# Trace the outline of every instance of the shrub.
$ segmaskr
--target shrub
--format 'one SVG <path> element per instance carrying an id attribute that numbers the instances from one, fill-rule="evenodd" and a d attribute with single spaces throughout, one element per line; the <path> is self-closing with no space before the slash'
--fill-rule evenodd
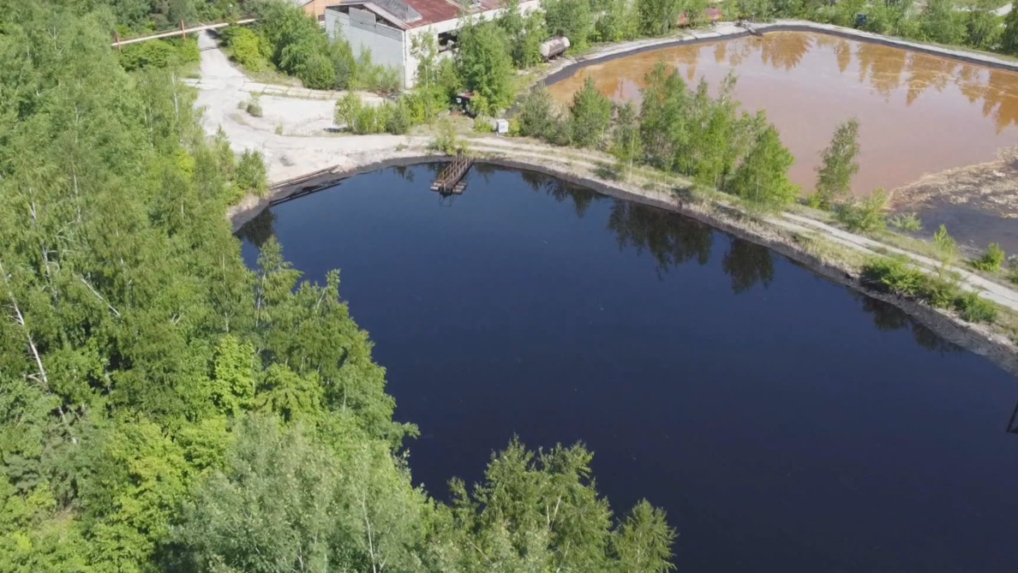
<path id="1" fill-rule="evenodd" d="M 454 125 L 447 119 L 442 119 L 438 125 L 438 132 L 435 138 L 430 145 L 430 148 L 448 155 L 454 155 L 466 152 L 466 143 L 460 139 Z"/>
<path id="2" fill-rule="evenodd" d="M 863 281 L 883 291 L 904 296 L 915 297 L 925 291 L 926 277 L 922 272 L 911 266 L 904 258 L 881 258 L 870 261 L 863 266 L 862 273 Z"/>
<path id="3" fill-rule="evenodd" d="M 975 268 L 989 272 L 996 272 L 1000 270 L 1006 259 L 1005 253 L 998 243 L 991 243 L 983 256 L 972 263 Z"/>
<path id="4" fill-rule="evenodd" d="M 914 233 L 922 230 L 922 223 L 915 212 L 911 213 L 904 213 L 893 216 L 887 221 L 890 225 L 902 231 L 910 232 Z"/>
<path id="5" fill-rule="evenodd" d="M 225 29 L 222 36 L 232 51 L 232 58 L 250 71 L 260 71 L 271 67 L 265 54 L 266 50 L 263 39 L 255 32 L 247 28 L 239 26 L 230 26 Z"/>
<path id="6" fill-rule="evenodd" d="M 956 242 L 948 233 L 945 225 L 941 225 L 938 230 L 934 235 L 934 241 L 937 249 L 941 256 L 942 260 L 946 265 L 957 253 L 957 246 Z"/>
<path id="7" fill-rule="evenodd" d="M 992 322 L 996 319 L 997 313 L 997 309 L 995 305 L 989 301 L 978 296 L 978 294 L 970 292 L 959 296 L 954 301 L 955 307 L 963 319 L 969 322 Z"/>
<path id="8" fill-rule="evenodd" d="M 883 229 L 887 226 L 883 215 L 888 199 L 883 189 L 879 189 L 862 201 L 841 205 L 836 210 L 836 215 L 839 221 L 845 224 L 850 230 L 871 232 Z"/>
<path id="9" fill-rule="evenodd" d="M 265 194 L 268 188 L 267 174 L 262 154 L 258 151 L 248 150 L 242 154 L 236 169 L 236 185 L 241 189 L 245 191 L 249 191 L 261 196 Z"/>
<path id="10" fill-rule="evenodd" d="M 924 281 L 917 294 L 918 298 L 937 308 L 949 308 L 958 295 L 958 290 L 957 281 L 950 279 L 936 276 L 922 275 Z"/>
<path id="11" fill-rule="evenodd" d="M 261 106 L 259 97 L 256 94 L 252 99 L 247 102 L 245 106 L 247 113 L 253 117 L 259 118 L 263 117 L 263 111 Z"/>
<path id="12" fill-rule="evenodd" d="M 494 133 L 495 130 L 494 119 L 486 116 L 479 116 L 474 119 L 473 125 L 473 129 L 475 132 L 488 134 L 489 133 Z"/>
<path id="13" fill-rule="evenodd" d="M 126 70 L 131 71 L 151 67 L 164 68 L 201 60 L 196 41 L 190 40 L 181 41 L 157 40 L 125 46 L 119 54 L 120 63 Z"/>

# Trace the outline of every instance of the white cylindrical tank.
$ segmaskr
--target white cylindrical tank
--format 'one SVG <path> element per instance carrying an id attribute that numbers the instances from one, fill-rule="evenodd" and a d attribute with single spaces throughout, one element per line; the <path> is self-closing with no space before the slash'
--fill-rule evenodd
<path id="1" fill-rule="evenodd" d="M 542 43 L 539 50 L 541 55 L 545 61 L 547 61 L 564 53 L 570 46 L 570 42 L 568 38 L 563 36 L 559 36 L 550 39 Z"/>

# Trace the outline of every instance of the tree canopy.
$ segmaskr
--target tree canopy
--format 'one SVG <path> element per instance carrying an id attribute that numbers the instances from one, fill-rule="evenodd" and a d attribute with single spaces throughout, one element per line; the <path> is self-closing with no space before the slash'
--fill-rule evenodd
<path id="1" fill-rule="evenodd" d="M 89 5 L 0 0 L 0 316 L 0 561 L 5 571 L 97 572 L 338 570 L 437 571 L 546 570 L 562 565 L 590 570 L 666 571 L 674 535 L 660 512 L 643 503 L 617 521 L 589 475 L 590 453 L 578 446 L 534 455 L 516 443 L 493 457 L 485 482 L 450 507 L 412 486 L 403 444 L 417 429 L 393 421 L 394 399 L 385 392 L 385 371 L 372 358 L 373 345 L 341 299 L 339 271 L 329 273 L 323 285 L 304 281 L 271 236 L 260 236 L 261 256 L 255 269 L 246 268 L 223 212 L 244 191 L 265 188 L 265 166 L 254 151 L 237 156 L 222 133 L 208 138 L 199 123 L 192 92 L 173 65 L 136 67 L 130 73 L 110 45 L 108 31 L 122 14 Z M 294 19 L 292 27 L 266 30 L 264 37 L 278 39 L 306 28 Z M 533 517 L 558 506 L 555 519 L 539 523 Z M 272 50 L 266 58 L 288 58 Z"/>

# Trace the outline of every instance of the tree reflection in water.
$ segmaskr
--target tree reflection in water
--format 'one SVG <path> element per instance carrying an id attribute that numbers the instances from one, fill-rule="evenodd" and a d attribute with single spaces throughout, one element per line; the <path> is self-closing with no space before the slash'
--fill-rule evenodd
<path id="1" fill-rule="evenodd" d="M 522 170 L 516 172 L 533 191 L 546 194 L 559 203 L 570 202 L 577 217 L 583 218 L 594 201 L 611 201 L 607 227 L 615 236 L 619 249 L 633 248 L 639 253 L 647 253 L 655 259 L 658 276 L 662 277 L 674 267 L 694 261 L 701 266 L 710 260 L 715 236 L 720 236 L 711 227 L 678 214 L 604 196 L 590 189 L 538 172 Z M 730 279 L 732 292 L 740 295 L 758 284 L 767 289 L 772 282 L 775 274 L 773 254 L 769 249 L 751 242 L 732 237 L 720 266 Z M 940 354 L 959 352 L 961 348 L 943 339 L 893 305 L 856 293 L 864 311 L 872 315 L 874 327 L 882 331 L 909 330 L 914 340 L 922 347 Z M 274 216 L 271 209 L 266 209 L 239 230 L 236 236 L 260 248 L 273 233 Z M 429 176 L 437 174 L 445 164 L 436 162 L 412 166 L 391 167 L 389 171 L 412 184 L 415 180 L 415 169 L 424 168 Z M 506 169 L 491 164 L 477 163 L 472 169 L 485 180 Z"/>

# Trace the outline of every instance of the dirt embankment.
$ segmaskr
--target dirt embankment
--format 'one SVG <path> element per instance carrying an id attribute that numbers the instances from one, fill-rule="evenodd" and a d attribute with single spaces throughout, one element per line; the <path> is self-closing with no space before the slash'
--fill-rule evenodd
<path id="1" fill-rule="evenodd" d="M 982 250 L 989 242 L 998 242 L 1008 253 L 1018 253 L 1018 148 L 1007 148 L 1000 151 L 998 160 L 932 174 L 895 191 L 892 206 L 897 211 L 916 211 L 924 222 L 927 234 L 932 234 L 942 223 L 970 250 Z"/>

